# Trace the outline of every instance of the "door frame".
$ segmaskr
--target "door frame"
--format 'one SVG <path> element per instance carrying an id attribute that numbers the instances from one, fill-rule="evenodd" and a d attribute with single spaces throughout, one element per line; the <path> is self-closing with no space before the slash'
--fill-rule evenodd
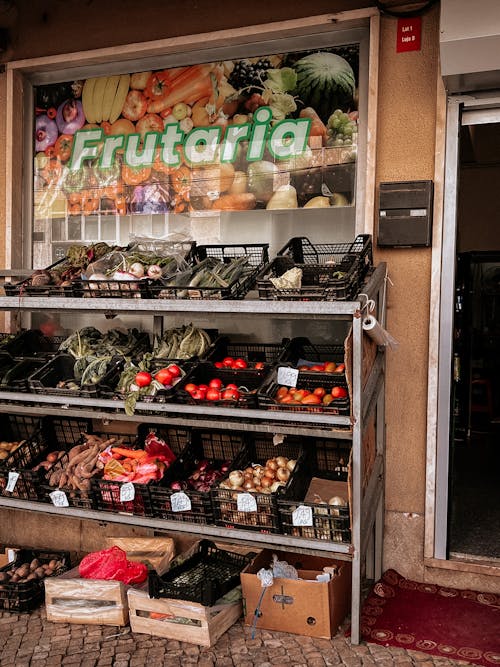
<path id="1" fill-rule="evenodd" d="M 438 105 L 436 131 L 435 191 L 436 197 L 434 212 L 436 224 L 434 230 L 432 257 L 429 352 L 427 429 L 426 502 L 424 557 L 425 564 L 434 567 L 443 565 L 442 561 L 447 561 L 449 466 L 453 341 L 456 244 L 456 231 L 459 163 L 459 140 L 462 112 L 467 110 L 484 119 L 482 122 L 498 121 L 500 110 L 500 92 L 448 96 L 443 88 L 438 93 Z M 462 570 L 500 574 L 500 568 L 464 563 Z"/>

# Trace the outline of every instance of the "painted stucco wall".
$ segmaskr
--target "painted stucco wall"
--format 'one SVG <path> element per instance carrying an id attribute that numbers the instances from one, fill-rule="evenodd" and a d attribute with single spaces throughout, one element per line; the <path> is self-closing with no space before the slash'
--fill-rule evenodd
<path id="1" fill-rule="evenodd" d="M 388 294 L 388 329 L 400 343 L 398 352 L 388 352 L 386 406 L 387 440 L 386 528 L 384 567 L 393 567 L 405 576 L 451 583 L 447 574 L 425 569 L 423 561 L 428 344 L 431 250 L 427 249 L 376 250 L 376 261 L 387 261 L 391 283 Z M 221 12 L 214 11 L 214 2 L 187 0 L 183 4 L 148 0 L 141 3 L 124 0 L 69 2 L 17 0 L 15 8 L 0 16 L 0 25 L 11 26 L 12 44 L 2 59 L 17 59 L 97 48 L 186 34 L 302 17 L 370 6 L 373 2 L 314 0 L 307 5 L 298 1 L 256 0 L 249 5 L 239 3 Z M 423 16 L 421 51 L 396 54 L 396 19 L 383 16 L 381 24 L 376 182 L 434 179 L 436 104 L 439 46 L 439 11 L 436 7 Z M 53 539 L 58 543 L 73 537 L 82 550 L 93 547 L 92 527 L 80 521 L 57 522 L 62 528 Z M 25 538 L 27 528 L 30 532 L 47 519 L 25 516 L 26 523 L 15 520 L 10 512 L 5 512 L 6 520 L 1 522 L 0 542 Z M 4 154 L 0 150 L 0 192 L 5 188 Z M 4 214 L 0 207 L 0 256 L 3 250 Z M 470 586 L 470 579 L 453 573 L 451 582 Z M 0 106 L 5 99 L 5 77 L 0 75 Z M 5 120 L 0 113 L 0 141 L 5 141 Z M 476 578 L 474 584 L 488 590 L 490 582 Z"/>

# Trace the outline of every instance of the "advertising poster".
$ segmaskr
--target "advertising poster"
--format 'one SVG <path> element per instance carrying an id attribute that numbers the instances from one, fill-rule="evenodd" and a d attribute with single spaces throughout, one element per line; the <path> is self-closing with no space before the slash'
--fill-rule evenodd
<path id="1" fill-rule="evenodd" d="M 200 215 L 223 211 L 292 209 L 353 205 L 358 124 L 357 100 L 359 47 L 355 44 L 334 48 L 207 63 L 121 75 L 102 76 L 35 88 L 34 151 L 34 188 L 35 218 L 104 214 L 117 215 L 164 213 Z"/>

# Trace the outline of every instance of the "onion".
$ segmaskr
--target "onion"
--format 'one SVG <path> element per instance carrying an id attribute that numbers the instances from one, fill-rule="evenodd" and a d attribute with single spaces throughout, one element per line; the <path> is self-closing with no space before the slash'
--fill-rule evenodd
<path id="1" fill-rule="evenodd" d="M 252 475 L 253 477 L 254 475 L 254 468 L 250 466 L 250 467 L 245 468 L 245 469 L 244 473 L 247 474 L 247 473 Z"/>
<path id="2" fill-rule="evenodd" d="M 348 504 L 346 500 L 342 497 L 338 496 L 332 496 L 328 501 L 328 505 L 346 507 Z"/>
<path id="3" fill-rule="evenodd" d="M 276 456 L 276 462 L 278 466 L 278 468 L 282 468 L 287 466 L 288 460 L 286 457 L 282 456 L 278 456 L 277 458 Z"/>
<path id="4" fill-rule="evenodd" d="M 72 99 L 68 99 L 60 104 L 57 110 L 56 119 L 57 127 L 62 134 L 69 134 L 73 135 L 76 131 L 81 129 L 85 123 L 85 117 L 83 111 L 82 103 L 78 100 Z"/>
<path id="5" fill-rule="evenodd" d="M 49 147 L 54 145 L 58 137 L 58 131 L 56 122 L 48 117 L 45 113 L 36 117 L 35 138 L 35 149 L 37 153 L 45 150 Z"/>
<path id="6" fill-rule="evenodd" d="M 287 469 L 291 472 L 294 470 L 296 464 L 296 460 L 292 459 L 290 459 L 286 465 Z"/>
<path id="7" fill-rule="evenodd" d="M 144 267 L 142 263 L 138 262 L 135 262 L 130 266 L 129 271 L 132 275 L 139 279 L 143 277 L 145 273 Z"/>
<path id="8" fill-rule="evenodd" d="M 245 480 L 244 479 L 243 473 L 239 470 L 235 470 L 230 473 L 229 474 L 228 478 L 230 483 L 232 487 L 241 487 L 243 484 Z"/>
<path id="9" fill-rule="evenodd" d="M 276 476 L 276 473 L 277 469 L 274 469 L 266 467 L 264 471 L 264 475 L 272 480 L 274 480 Z"/>
<path id="10" fill-rule="evenodd" d="M 273 479 L 270 478 L 266 476 L 264 476 L 261 480 L 261 486 L 264 490 L 264 488 L 269 488 L 273 483 Z"/>
<path id="11" fill-rule="evenodd" d="M 277 462 L 276 459 L 268 459 L 266 462 L 266 468 L 272 469 L 273 470 L 277 470 L 278 468 L 279 467 Z"/>
<path id="12" fill-rule="evenodd" d="M 276 478 L 280 481 L 288 481 L 289 478 L 291 473 L 290 472 L 287 468 L 283 467 L 279 468 L 276 473 Z"/>
<path id="13" fill-rule="evenodd" d="M 255 487 L 260 486 L 261 478 L 261 477 L 256 476 L 254 477 L 253 478 L 253 482 Z"/>
<path id="14" fill-rule="evenodd" d="M 126 271 L 116 270 L 113 274 L 112 279 L 115 280 L 125 280 L 127 281 L 136 280 L 136 277 L 132 274 Z"/>
<path id="15" fill-rule="evenodd" d="M 162 277 L 162 270 L 160 266 L 156 265 L 150 265 L 148 269 L 147 270 L 147 276 L 153 279 L 158 279 Z"/>
<path id="16" fill-rule="evenodd" d="M 243 484 L 243 488 L 246 490 L 253 490 L 255 487 L 253 480 L 247 479 L 246 479 Z"/>

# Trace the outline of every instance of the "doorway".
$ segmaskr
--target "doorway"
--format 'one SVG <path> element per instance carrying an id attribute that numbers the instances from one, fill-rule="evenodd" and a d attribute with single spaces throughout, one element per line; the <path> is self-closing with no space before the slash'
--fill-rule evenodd
<path id="1" fill-rule="evenodd" d="M 447 553 L 450 558 L 500 563 L 500 414 L 500 112 L 500 108 L 468 109 L 465 104 L 459 113 L 454 299 L 450 417 L 450 432 Z"/>

